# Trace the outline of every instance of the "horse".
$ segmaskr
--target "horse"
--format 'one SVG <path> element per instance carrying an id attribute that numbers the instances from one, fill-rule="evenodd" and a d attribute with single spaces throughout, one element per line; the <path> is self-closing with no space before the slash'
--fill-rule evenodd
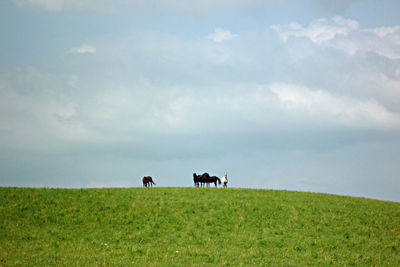
<path id="1" fill-rule="evenodd" d="M 225 173 L 222 179 L 223 187 L 226 188 L 227 188 L 228 181 L 227 178 L 227 173 Z"/>
<path id="2" fill-rule="evenodd" d="M 221 180 L 216 176 L 209 177 L 211 176 L 207 173 L 203 173 L 202 175 L 198 175 L 195 173 L 193 173 L 193 179 L 195 187 L 199 187 L 201 184 L 201 188 L 204 185 L 208 187 L 210 186 L 210 183 L 214 183 L 215 185 L 216 188 L 217 186 L 217 181 L 220 185 L 221 184 Z"/>
<path id="3" fill-rule="evenodd" d="M 207 183 L 209 186 L 209 183 L 214 183 L 215 187 L 217 187 L 217 181 L 219 185 L 220 183 L 221 185 L 221 181 L 220 178 L 219 178 L 216 176 L 212 176 L 212 178 L 211 176 L 208 183 Z"/>
<path id="4" fill-rule="evenodd" d="M 203 173 L 202 175 L 198 175 L 195 173 L 193 173 L 193 179 L 195 187 L 200 187 L 200 184 L 202 188 L 203 186 L 210 178 L 209 174 L 207 173 Z"/>
<path id="5" fill-rule="evenodd" d="M 153 178 L 149 176 L 145 176 L 145 178 L 144 176 L 142 180 L 143 184 L 143 187 L 152 187 L 153 183 L 155 185 L 157 184 L 151 179 Z"/>
<path id="6" fill-rule="evenodd" d="M 193 173 L 193 177 L 194 185 L 195 187 L 199 187 L 200 186 L 200 182 L 199 175 L 198 175 L 195 173 Z"/>

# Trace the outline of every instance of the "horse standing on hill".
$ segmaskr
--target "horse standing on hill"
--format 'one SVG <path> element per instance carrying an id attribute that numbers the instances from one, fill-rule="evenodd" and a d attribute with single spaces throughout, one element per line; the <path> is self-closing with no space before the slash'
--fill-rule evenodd
<path id="1" fill-rule="evenodd" d="M 224 188 L 227 188 L 228 181 L 227 178 L 227 173 L 225 173 L 222 179 L 222 183 Z"/>
<path id="2" fill-rule="evenodd" d="M 210 179 L 210 177 L 208 173 L 203 173 L 202 175 L 198 175 L 195 173 L 193 173 L 193 179 L 195 187 L 201 187 L 199 186 L 203 187 L 203 186 L 206 182 L 206 181 Z"/>
<path id="3" fill-rule="evenodd" d="M 211 176 L 207 173 L 203 173 L 202 175 L 197 175 L 195 172 L 193 175 L 193 179 L 195 187 L 200 187 L 201 184 L 201 187 L 205 186 L 209 187 L 211 182 L 215 184 L 215 187 L 217 187 L 217 181 L 220 185 L 221 184 L 221 180 L 216 176 L 209 177 Z"/>
<path id="4" fill-rule="evenodd" d="M 219 185 L 220 183 L 221 185 L 221 181 L 220 178 L 219 178 L 216 176 L 212 176 L 207 184 L 208 186 L 210 183 L 214 183 L 215 187 L 217 187 L 217 181 Z"/>
<path id="5" fill-rule="evenodd" d="M 155 185 L 157 184 L 151 179 L 153 178 L 149 176 L 145 176 L 145 178 L 144 176 L 142 180 L 143 184 L 143 187 L 152 187 L 153 183 Z"/>

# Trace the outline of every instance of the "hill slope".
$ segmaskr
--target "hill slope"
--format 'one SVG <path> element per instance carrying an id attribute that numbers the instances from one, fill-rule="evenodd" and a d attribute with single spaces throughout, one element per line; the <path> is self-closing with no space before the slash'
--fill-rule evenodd
<path id="1" fill-rule="evenodd" d="M 140 265 L 144 266 L 199 265 L 228 265 L 232 266 L 284 264 L 291 265 L 335 264 L 342 265 L 381 265 L 400 266 L 400 204 L 389 202 L 321 194 L 282 191 L 239 189 L 159 188 L 109 189 L 52 189 L 0 188 L 0 265 L 30 264 L 35 265 Z"/>

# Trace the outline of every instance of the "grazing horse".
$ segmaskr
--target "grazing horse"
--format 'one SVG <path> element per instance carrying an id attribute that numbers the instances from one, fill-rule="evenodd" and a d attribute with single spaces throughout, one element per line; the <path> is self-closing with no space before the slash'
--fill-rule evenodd
<path id="1" fill-rule="evenodd" d="M 227 188 L 228 181 L 227 178 L 227 173 L 225 173 L 222 179 L 223 187 L 226 188 Z"/>
<path id="2" fill-rule="evenodd" d="M 212 176 L 212 178 L 211 176 L 208 184 L 209 186 L 209 183 L 214 183 L 215 187 L 217 187 L 217 182 L 218 180 L 218 184 L 222 184 L 221 183 L 220 177 L 219 179 L 217 176 Z"/>
<path id="3" fill-rule="evenodd" d="M 144 176 L 142 180 L 143 184 L 143 187 L 152 187 L 153 183 L 155 185 L 157 184 L 151 179 L 153 178 L 149 176 L 145 176 L 145 178 Z"/>

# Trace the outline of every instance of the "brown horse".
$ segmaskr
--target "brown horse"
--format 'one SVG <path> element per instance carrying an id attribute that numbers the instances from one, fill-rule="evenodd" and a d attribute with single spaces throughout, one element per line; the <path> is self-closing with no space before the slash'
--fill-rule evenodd
<path id="1" fill-rule="evenodd" d="M 142 181 L 143 183 L 143 187 L 152 187 L 153 184 L 156 185 L 154 181 L 153 182 L 152 177 L 148 176 L 144 176 L 146 177 L 143 177 Z"/>

